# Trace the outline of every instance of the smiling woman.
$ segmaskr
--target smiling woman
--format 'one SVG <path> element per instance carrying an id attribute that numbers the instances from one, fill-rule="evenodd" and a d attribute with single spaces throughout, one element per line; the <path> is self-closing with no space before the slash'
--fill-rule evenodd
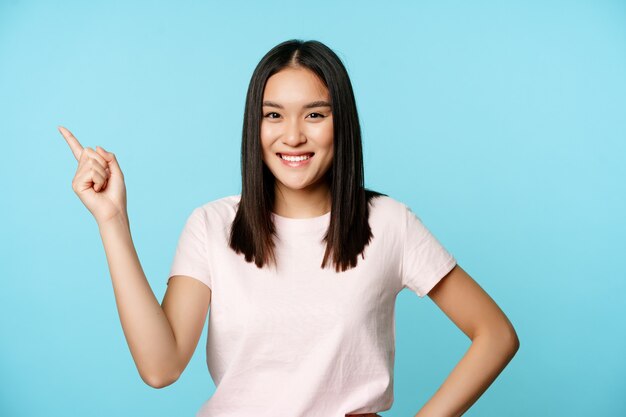
<path id="1" fill-rule="evenodd" d="M 261 141 L 263 152 L 263 160 L 275 179 L 276 198 L 274 212 L 287 217 L 293 217 L 293 206 L 318 200 L 323 213 L 330 211 L 330 188 L 325 176 L 333 161 L 333 120 L 328 90 L 316 74 L 303 67 L 288 67 L 268 78 L 264 94 L 263 108 L 264 116 L 261 126 Z M 324 200 L 328 203 L 323 205 Z"/>
<path id="2" fill-rule="evenodd" d="M 143 272 L 130 233 L 124 177 L 115 155 L 101 148 L 84 148 L 68 130 L 60 128 L 79 165 L 71 186 L 97 220 L 106 253 L 120 317 L 128 344 L 143 381 L 158 389 L 177 381 L 192 357 L 210 309 L 206 349 L 208 369 L 216 385 L 215 393 L 200 407 L 197 417 L 221 416 L 312 417 L 373 416 L 392 407 L 395 346 L 395 299 L 404 287 L 423 297 L 427 294 L 476 343 L 425 407 L 422 415 L 461 415 L 479 396 L 515 353 L 518 343 L 511 324 L 490 297 L 458 266 L 456 261 L 408 206 L 386 195 L 365 188 L 360 128 L 353 91 L 344 65 L 331 49 L 317 41 L 290 40 L 277 45 L 265 55 L 253 73 L 246 99 L 241 153 L 242 193 L 210 201 L 192 210 L 180 235 L 168 277 L 167 288 L 162 304 L 158 303 Z"/>
<path id="3" fill-rule="evenodd" d="M 232 226 L 229 246 L 238 253 L 244 253 L 246 261 L 254 263 L 260 268 L 267 264 L 277 266 L 273 240 L 275 229 L 271 219 L 272 214 L 293 218 L 310 218 L 330 213 L 330 220 L 321 267 L 332 264 L 337 272 L 347 270 L 357 265 L 357 259 L 372 236 L 369 221 L 369 203 L 371 199 L 382 194 L 365 188 L 360 126 L 352 85 L 342 62 L 332 50 L 320 42 L 291 40 L 276 46 L 261 59 L 252 76 L 246 98 L 241 155 L 242 167 L 242 185 L 241 200 Z"/>

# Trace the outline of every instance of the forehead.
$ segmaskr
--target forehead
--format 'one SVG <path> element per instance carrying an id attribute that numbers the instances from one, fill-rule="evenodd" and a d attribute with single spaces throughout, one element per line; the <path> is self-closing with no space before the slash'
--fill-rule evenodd
<path id="1" fill-rule="evenodd" d="M 314 73 L 310 70 L 305 68 L 286 68 L 270 76 L 266 84 L 263 96 L 263 100 L 268 100 L 287 103 L 292 102 L 300 102 L 309 101 L 317 99 L 324 99 L 328 100 L 329 94 L 327 89 L 321 79 Z"/>

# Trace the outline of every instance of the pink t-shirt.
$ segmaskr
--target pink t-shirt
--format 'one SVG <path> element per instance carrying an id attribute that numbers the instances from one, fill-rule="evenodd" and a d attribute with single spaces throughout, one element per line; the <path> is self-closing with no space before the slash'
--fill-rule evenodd
<path id="1" fill-rule="evenodd" d="M 240 194 L 209 202 L 193 210 L 181 233 L 169 275 L 187 275 L 205 283 L 212 291 L 206 351 L 208 369 L 216 387 L 214 394 L 200 408 L 196 417 L 343 417 L 347 414 L 374 413 L 390 409 L 393 402 L 393 373 L 395 349 L 395 324 L 394 311 L 396 296 L 405 286 L 422 297 L 455 266 L 456 260 L 437 240 L 408 206 L 390 197 L 381 196 L 371 199 L 369 223 L 374 237 L 364 251 L 364 260 L 359 254 L 357 267 L 337 274 L 332 267 L 320 268 L 325 248 L 321 240 L 329 224 L 330 212 L 315 218 L 295 219 L 272 214 L 279 238 L 276 244 L 278 271 L 266 267 L 259 269 L 228 247 L 230 226 L 235 216 Z"/>

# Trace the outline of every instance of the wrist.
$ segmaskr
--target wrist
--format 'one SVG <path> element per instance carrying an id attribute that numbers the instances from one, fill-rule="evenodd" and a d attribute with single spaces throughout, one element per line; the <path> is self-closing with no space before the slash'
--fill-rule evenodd
<path id="1" fill-rule="evenodd" d="M 96 220 L 97 224 L 100 229 L 109 228 L 117 228 L 122 227 L 130 230 L 129 222 L 128 217 L 125 213 L 119 213 L 107 219 L 103 220 Z"/>

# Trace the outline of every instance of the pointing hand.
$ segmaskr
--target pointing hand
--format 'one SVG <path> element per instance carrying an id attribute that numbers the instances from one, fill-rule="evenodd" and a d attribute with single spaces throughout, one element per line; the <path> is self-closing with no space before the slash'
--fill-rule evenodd
<path id="1" fill-rule="evenodd" d="M 59 125 L 58 130 L 67 142 L 75 158 L 78 162 L 78 167 L 72 182 L 72 188 L 79 198 L 95 218 L 97 222 L 101 224 L 117 216 L 127 219 L 126 190 L 123 174 L 114 154 L 106 151 L 97 145 L 96 150 L 88 147 L 84 148 L 69 130 Z"/>

